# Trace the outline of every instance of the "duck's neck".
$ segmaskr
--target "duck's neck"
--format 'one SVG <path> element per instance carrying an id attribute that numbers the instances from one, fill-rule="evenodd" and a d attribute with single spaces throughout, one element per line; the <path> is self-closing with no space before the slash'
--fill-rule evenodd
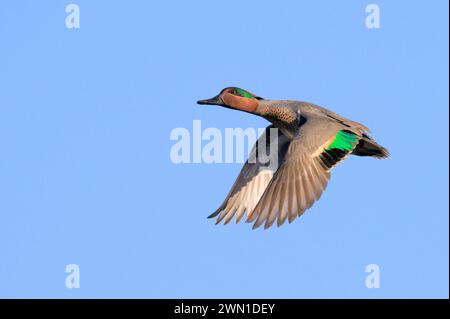
<path id="1" fill-rule="evenodd" d="M 294 138 L 298 132 L 299 124 L 299 116 L 297 112 L 287 106 L 281 105 L 277 105 L 277 103 L 270 101 L 261 101 L 261 102 L 255 112 L 259 116 L 263 117 L 269 121 L 283 132 L 283 134 L 290 138 Z"/>

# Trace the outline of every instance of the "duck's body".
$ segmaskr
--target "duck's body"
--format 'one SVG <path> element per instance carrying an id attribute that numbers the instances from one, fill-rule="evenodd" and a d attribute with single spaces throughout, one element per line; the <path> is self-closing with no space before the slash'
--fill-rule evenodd
<path id="1" fill-rule="evenodd" d="M 215 104 L 255 114 L 265 118 L 272 123 L 254 146 L 252 154 L 256 155 L 255 160 L 246 162 L 230 192 L 221 206 L 210 217 L 217 217 L 217 224 L 223 220 L 227 223 L 235 216 L 238 223 L 245 211 L 248 222 L 255 221 L 254 228 L 259 227 L 263 222 L 268 229 L 276 220 L 279 227 L 287 220 L 291 222 L 319 199 L 328 182 L 331 169 L 351 154 L 361 156 L 369 156 L 377 158 L 388 158 L 389 152 L 367 135 L 368 128 L 361 124 L 347 119 L 322 107 L 307 102 L 279 100 L 265 100 L 239 88 L 225 88 L 219 95 L 212 99 L 199 101 L 199 104 Z M 262 151 L 270 155 L 270 161 L 262 161 Z M 276 141 L 276 151 L 271 153 L 270 142 Z"/>

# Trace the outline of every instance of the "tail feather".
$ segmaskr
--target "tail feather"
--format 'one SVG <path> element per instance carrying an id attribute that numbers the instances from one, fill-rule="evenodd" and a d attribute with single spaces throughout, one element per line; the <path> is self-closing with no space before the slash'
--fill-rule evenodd
<path id="1" fill-rule="evenodd" d="M 388 150 L 377 143 L 371 138 L 365 134 L 364 133 L 363 137 L 355 148 L 352 153 L 353 155 L 362 156 L 369 156 L 381 159 L 390 157 L 390 154 Z"/>

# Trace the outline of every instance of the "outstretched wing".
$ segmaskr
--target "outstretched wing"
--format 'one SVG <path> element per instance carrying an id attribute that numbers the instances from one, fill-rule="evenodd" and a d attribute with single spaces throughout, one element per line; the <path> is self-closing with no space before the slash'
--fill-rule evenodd
<path id="1" fill-rule="evenodd" d="M 287 152 L 281 165 L 274 175 L 263 195 L 248 219 L 248 222 L 255 221 L 253 228 L 257 228 L 265 222 L 265 228 L 270 227 L 276 219 L 279 227 L 288 219 L 290 223 L 318 200 L 326 187 L 330 176 L 330 170 L 338 163 L 348 156 L 357 144 L 360 138 L 359 134 L 344 130 L 341 124 L 319 117 L 312 117 L 301 127 L 298 135 L 289 145 Z"/>
<path id="2" fill-rule="evenodd" d="M 221 206 L 212 214 L 207 218 L 212 218 L 218 216 L 216 224 L 222 221 L 226 224 L 236 215 L 236 223 L 240 221 L 245 211 L 248 218 L 253 211 L 265 190 L 269 184 L 274 174 L 281 164 L 280 161 L 284 158 L 284 154 L 290 141 L 282 132 L 271 125 L 264 132 L 253 147 L 249 158 L 244 165 L 238 177 Z M 271 151 L 270 146 L 276 145 L 276 149 Z M 277 138 L 277 145 L 273 144 Z"/>

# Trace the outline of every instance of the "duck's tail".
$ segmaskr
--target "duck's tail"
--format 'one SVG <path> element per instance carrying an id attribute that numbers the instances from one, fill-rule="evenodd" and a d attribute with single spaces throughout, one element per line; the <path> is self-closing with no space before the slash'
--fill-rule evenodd
<path id="1" fill-rule="evenodd" d="M 355 148 L 352 153 L 353 155 L 362 156 L 369 156 L 374 157 L 380 159 L 384 159 L 389 157 L 390 155 L 389 151 L 374 141 L 372 138 L 365 134 L 363 134 L 363 138 L 360 139 L 358 144 Z"/>

